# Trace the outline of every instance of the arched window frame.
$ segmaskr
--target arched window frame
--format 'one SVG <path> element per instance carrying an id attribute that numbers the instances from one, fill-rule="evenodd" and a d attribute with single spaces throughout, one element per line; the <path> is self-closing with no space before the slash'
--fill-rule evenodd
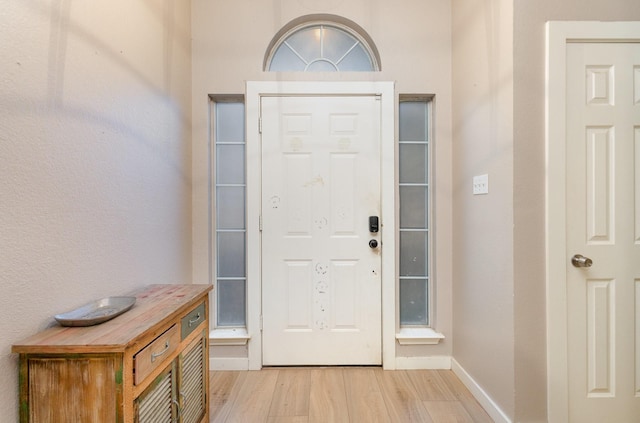
<path id="1" fill-rule="evenodd" d="M 266 51 L 263 63 L 263 71 L 270 71 L 271 63 L 276 52 L 292 35 L 302 30 L 317 27 L 332 27 L 344 32 L 356 39 L 368 55 L 372 67 L 371 71 L 381 71 L 381 62 L 379 53 L 372 39 L 364 29 L 354 22 L 348 19 L 336 15 L 322 14 L 314 14 L 300 17 L 291 21 L 282 28 L 272 39 Z"/>

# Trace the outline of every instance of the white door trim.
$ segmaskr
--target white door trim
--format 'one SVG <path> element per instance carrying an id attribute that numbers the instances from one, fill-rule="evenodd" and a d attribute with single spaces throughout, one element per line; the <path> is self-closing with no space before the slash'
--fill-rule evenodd
<path id="1" fill-rule="evenodd" d="M 262 366 L 261 308 L 262 295 L 260 235 L 259 223 L 261 204 L 261 158 L 259 124 L 261 95 L 381 95 L 381 223 L 383 227 L 381 239 L 385 252 L 382 256 L 382 356 L 384 369 L 395 370 L 396 296 L 396 263 L 397 251 L 395 235 L 396 231 L 395 202 L 395 121 L 395 90 L 393 82 L 356 82 L 248 81 L 246 85 L 246 122 L 247 200 L 246 204 L 247 234 L 247 330 L 251 340 L 248 345 L 249 370 L 259 370 Z"/>
<path id="2" fill-rule="evenodd" d="M 566 190 L 566 136 L 566 47 L 569 42 L 640 42 L 640 27 L 637 22 L 586 22 L 548 22 L 546 26 L 546 147 L 546 231 L 547 349 L 547 376 L 548 422 L 569 422 L 568 369 L 567 319 L 566 274 Z"/>

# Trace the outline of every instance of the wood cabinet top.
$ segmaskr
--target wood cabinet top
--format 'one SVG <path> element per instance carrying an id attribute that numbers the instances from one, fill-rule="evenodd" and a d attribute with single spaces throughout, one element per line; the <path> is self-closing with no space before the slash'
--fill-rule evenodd
<path id="1" fill-rule="evenodd" d="M 208 293 L 212 289 L 212 285 L 196 284 L 186 284 L 184 285 L 149 285 L 126 295 L 136 296 L 136 303 L 130 310 L 111 320 L 94 326 L 82 327 L 72 327 L 54 326 L 13 345 L 12 352 L 24 354 L 29 353 L 53 354 L 60 353 L 90 353 L 123 352 L 128 348 L 150 333 L 161 332 L 167 329 L 167 324 L 179 317 L 197 302 L 201 301 Z"/>

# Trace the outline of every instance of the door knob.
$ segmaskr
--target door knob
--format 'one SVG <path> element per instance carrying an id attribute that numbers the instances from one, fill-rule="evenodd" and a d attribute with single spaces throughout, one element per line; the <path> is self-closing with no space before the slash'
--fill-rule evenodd
<path id="1" fill-rule="evenodd" d="M 577 254 L 572 257 L 571 261 L 573 266 L 579 268 L 587 268 L 592 266 L 593 262 L 590 258 L 582 256 L 583 255 Z"/>
<path id="2" fill-rule="evenodd" d="M 369 242 L 369 244 L 370 248 L 374 249 L 377 248 L 378 244 L 378 241 L 375 239 L 371 239 Z"/>

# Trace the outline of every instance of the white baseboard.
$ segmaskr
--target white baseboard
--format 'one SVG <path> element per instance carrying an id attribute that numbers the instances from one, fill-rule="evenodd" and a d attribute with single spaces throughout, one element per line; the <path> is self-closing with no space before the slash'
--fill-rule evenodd
<path id="1" fill-rule="evenodd" d="M 222 371 L 223 370 L 249 370 L 249 362 L 248 358 L 232 358 L 210 357 L 209 360 L 209 366 L 210 370 Z"/>
<path id="2" fill-rule="evenodd" d="M 396 357 L 396 370 L 415 370 L 417 369 L 434 370 L 451 369 L 451 356 L 429 356 L 427 357 Z"/>
<path id="3" fill-rule="evenodd" d="M 431 357 L 396 357 L 396 370 L 403 370 L 426 369 L 432 370 L 441 369 L 451 370 L 451 357 L 447 356 L 435 356 Z M 249 370 L 249 362 L 248 358 L 236 358 L 214 357 L 209 357 L 209 364 L 210 370 Z"/>
<path id="4" fill-rule="evenodd" d="M 496 423 L 513 423 L 510 419 L 481 387 L 464 369 L 453 357 L 451 360 L 451 369 L 469 390 L 476 399 L 489 415 Z"/>

